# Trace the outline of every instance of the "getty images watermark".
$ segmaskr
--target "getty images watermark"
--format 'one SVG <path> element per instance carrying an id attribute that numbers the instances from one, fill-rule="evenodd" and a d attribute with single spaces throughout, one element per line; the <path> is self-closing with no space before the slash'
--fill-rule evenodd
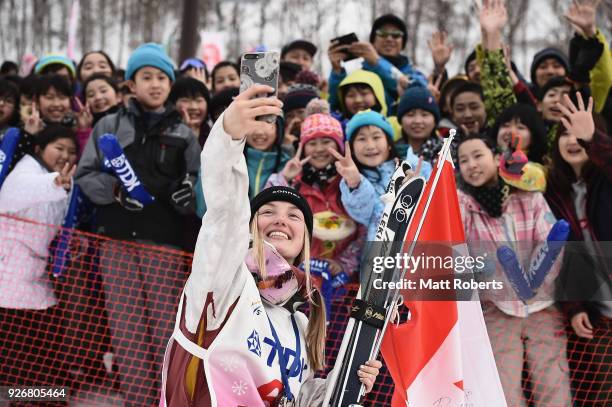
<path id="1" fill-rule="evenodd" d="M 372 271 L 379 276 L 372 281 L 373 288 L 383 290 L 443 290 L 503 290 L 504 282 L 499 280 L 479 281 L 473 277 L 480 273 L 484 273 L 487 267 L 486 256 L 455 256 L 427 255 L 423 253 L 412 257 L 406 253 L 399 253 L 394 256 L 376 256 L 372 258 Z M 405 270 L 404 278 L 398 281 L 385 281 L 385 270 Z M 394 274 L 399 277 L 398 273 Z"/>

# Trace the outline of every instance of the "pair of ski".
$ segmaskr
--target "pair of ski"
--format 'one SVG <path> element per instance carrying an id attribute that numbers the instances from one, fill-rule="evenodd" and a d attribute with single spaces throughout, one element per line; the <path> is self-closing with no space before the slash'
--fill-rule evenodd
<path id="1" fill-rule="evenodd" d="M 347 406 L 358 405 L 365 393 L 365 389 L 356 373 L 361 365 L 368 360 L 377 358 L 384 333 L 390 317 L 395 300 L 390 290 L 374 289 L 374 279 L 380 279 L 385 282 L 397 281 L 399 277 L 396 268 L 387 268 L 379 274 L 374 272 L 371 262 L 374 257 L 394 256 L 402 250 L 406 234 L 425 187 L 425 180 L 420 177 L 413 178 L 405 182 L 406 172 L 412 168 L 404 160 L 396 167 L 386 192 L 381 198 L 386 205 L 377 229 L 375 244 L 371 246 L 361 271 L 361 284 L 352 307 L 350 318 L 337 357 L 335 367 L 327 378 L 329 384 L 323 406 Z"/>

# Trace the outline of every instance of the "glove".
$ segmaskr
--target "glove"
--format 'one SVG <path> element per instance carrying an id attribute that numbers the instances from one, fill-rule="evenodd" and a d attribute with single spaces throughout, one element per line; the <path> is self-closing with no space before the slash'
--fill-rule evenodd
<path id="1" fill-rule="evenodd" d="M 117 186 L 115 193 L 115 200 L 124 208 L 129 211 L 137 212 L 143 210 L 144 206 L 141 202 L 129 196 L 127 192 L 121 186 Z"/>
<path id="2" fill-rule="evenodd" d="M 178 188 L 171 196 L 172 203 L 177 207 L 182 209 L 186 209 L 194 203 L 195 194 L 194 189 L 193 183 L 188 174 L 185 178 L 181 183 Z"/>

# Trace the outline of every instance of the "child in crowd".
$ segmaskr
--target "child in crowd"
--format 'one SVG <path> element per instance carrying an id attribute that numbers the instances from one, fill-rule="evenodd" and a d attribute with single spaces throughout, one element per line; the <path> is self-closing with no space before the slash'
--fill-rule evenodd
<path id="1" fill-rule="evenodd" d="M 376 230 L 384 209 L 384 203 L 378 198 L 384 194 L 396 166 L 396 153 L 393 146 L 393 130 L 391 125 L 383 115 L 371 110 L 367 110 L 356 114 L 348 123 L 346 129 L 346 144 L 344 154 L 332 150 L 328 150 L 337 160 L 335 164 L 337 172 L 343 177 L 340 186 L 342 202 L 347 212 L 354 220 L 368 228 L 367 241 L 374 241 Z"/>
<path id="2" fill-rule="evenodd" d="M 4 339 L 0 356 L 0 383 L 4 386 L 38 386 L 43 385 L 64 386 L 68 384 L 69 374 L 62 358 L 57 356 L 62 346 L 62 322 L 59 316 L 56 296 L 47 274 L 47 259 L 49 255 L 49 245 L 58 231 L 54 226 L 60 226 L 64 219 L 73 187 L 72 177 L 76 169 L 77 149 L 74 131 L 58 124 L 50 124 L 37 135 L 34 150 L 21 158 L 0 189 L 0 214 L 28 219 L 33 222 L 26 223 L 10 217 L 0 216 L 0 227 L 2 231 L 2 242 L 0 246 L 0 324 Z"/>
<path id="3" fill-rule="evenodd" d="M 434 162 L 443 144 L 442 138 L 438 136 L 436 127 L 440 119 L 440 111 L 431 93 L 425 87 L 411 87 L 402 95 L 397 110 L 397 119 L 402 127 L 402 139 L 395 143 L 395 148 L 398 153 L 399 157 L 415 156 L 422 157 L 421 174 L 428 180 Z M 418 163 L 408 160 L 415 169 Z"/>
<path id="4" fill-rule="evenodd" d="M 565 353 L 566 339 L 563 333 L 563 319 L 553 300 L 554 284 L 559 271 L 558 261 L 552 267 L 534 298 L 524 303 L 518 300 L 513 291 L 507 288 L 491 302 L 483 301 L 485 320 L 508 406 L 519 406 L 524 398 L 522 387 L 522 373 L 526 362 L 534 392 L 532 396 L 536 405 L 569 405 L 571 398 Z M 521 264 L 529 264 L 534 250 L 539 243 L 544 242 L 555 221 L 554 217 L 541 193 L 512 190 L 498 174 L 499 155 L 494 152 L 493 143 L 484 135 L 471 135 L 461 140 L 458 147 L 458 159 L 461 178 L 458 193 L 466 239 L 472 246 L 491 247 L 503 244 L 516 246 L 517 256 Z M 498 263 L 494 279 L 504 281 L 505 288 L 510 286 Z"/>
<path id="5" fill-rule="evenodd" d="M 82 85 L 85 106 L 77 100 L 77 104 L 81 110 L 77 117 L 78 126 L 77 137 L 80 156 L 83 152 L 91 133 L 92 128 L 97 124 L 99 120 L 107 115 L 115 113 L 119 110 L 122 102 L 116 82 L 104 73 L 95 73 L 88 76 Z"/>
<path id="6" fill-rule="evenodd" d="M 247 134 L 245 152 L 249 178 L 249 196 L 253 197 L 261 191 L 272 174 L 280 171 L 291 157 L 282 145 L 284 121 L 279 117 L 272 126 L 268 126 L 254 133 Z"/>
<path id="7" fill-rule="evenodd" d="M 317 88 L 311 84 L 299 82 L 289 86 L 286 94 L 283 99 L 283 109 L 285 124 L 286 122 L 283 144 L 292 146 L 294 149 L 299 144 L 301 127 L 305 117 L 306 106 L 310 101 L 319 97 L 319 92 Z M 305 73 L 310 71 L 302 71 Z M 302 79 L 298 76 L 298 80 Z"/>
<path id="8" fill-rule="evenodd" d="M 234 97 L 236 97 L 239 93 L 239 87 L 231 87 L 223 90 L 219 92 L 213 94 L 210 101 L 209 110 L 209 114 L 212 122 L 216 121 L 216 120 L 231 103 Z"/>
<path id="9" fill-rule="evenodd" d="M 76 69 L 73 61 L 61 54 L 47 54 L 38 60 L 34 68 L 34 73 L 38 75 L 47 75 L 52 74 L 61 76 L 68 82 L 71 90 L 73 90 L 76 82 Z"/>
<path id="10" fill-rule="evenodd" d="M 240 87 L 240 70 L 238 65 L 230 61 L 222 61 L 216 64 L 211 73 L 211 90 L 214 95 L 228 88 Z"/>
<path id="11" fill-rule="evenodd" d="M 174 104 L 178 112 L 180 113 L 184 123 L 189 127 L 196 136 L 201 148 L 204 144 L 210 130 L 209 119 L 210 92 L 204 83 L 191 77 L 183 77 L 178 79 L 172 86 L 168 99 L 169 102 Z"/>
<path id="12" fill-rule="evenodd" d="M 191 130 L 181 122 L 180 114 L 166 102 L 174 76 L 172 61 L 158 44 L 149 43 L 141 46 L 132 53 L 128 61 L 126 76 L 134 96 L 127 107 L 98 121 L 86 146 L 77 171 L 76 180 L 84 193 L 97 207 L 97 232 L 114 239 L 102 242 L 100 249 L 101 262 L 100 271 L 104 291 L 115 358 L 119 371 L 119 378 L 128 406 L 153 405 L 157 403 L 159 384 L 157 380 L 164 347 L 164 338 L 171 329 L 172 302 L 179 294 L 185 271 L 179 267 L 171 270 L 163 266 L 162 259 L 149 256 L 151 251 L 140 246 L 154 244 L 174 248 L 183 248 L 185 229 L 184 216 L 195 212 L 195 199 L 193 189 L 199 166 L 200 148 Z M 132 197 L 119 179 L 104 168 L 104 157 L 98 146 L 98 139 L 105 133 L 115 134 L 134 172 L 143 186 L 156 200 L 147 205 Z M 130 263 L 130 272 L 125 274 L 124 262 Z M 126 244 L 125 241 L 137 242 L 141 245 Z"/>
<path id="13" fill-rule="evenodd" d="M 11 82 L 5 79 L 0 79 L 0 142 L 3 135 L 9 127 L 13 127 L 18 125 L 20 116 L 19 114 L 20 110 L 20 95 L 19 88 Z"/>
<path id="14" fill-rule="evenodd" d="M 268 181 L 268 186 L 291 186 L 305 198 L 312 210 L 314 215 L 313 244 L 311 248 L 311 257 L 317 259 L 326 259 L 330 264 L 331 274 L 335 276 L 343 272 L 348 276 L 352 276 L 358 269 L 359 251 L 363 241 L 354 243 L 358 233 L 357 225 L 348 215 L 341 201 L 340 184 L 342 177 L 338 174 L 335 164 L 337 159 L 329 150 L 344 153 L 344 137 L 340 123 L 328 114 L 316 113 L 307 117 L 302 124 L 302 135 L 297 153 L 285 166 L 280 173 L 272 175 Z M 362 238 L 365 234 L 365 227 L 359 229 Z"/>
<path id="15" fill-rule="evenodd" d="M 325 394 L 325 380 L 314 378 L 314 373 L 324 368 L 325 328 L 325 308 L 320 293 L 313 288 L 309 270 L 310 256 L 310 241 L 313 231 L 312 211 L 304 198 L 291 188 L 275 187 L 264 190 L 248 203 L 249 180 L 246 164 L 242 151 L 248 134 L 274 131 L 274 126 L 254 119 L 259 114 L 281 114 L 281 103 L 275 98 L 259 98 L 253 103 L 252 99 L 256 94 L 271 92 L 270 86 L 254 85 L 238 96 L 213 127 L 202 157 L 202 172 L 208 210 L 204 217 L 195 252 L 192 270 L 179 304 L 175 330 L 166 352 L 161 406 L 214 405 L 224 406 L 245 405 L 287 405 L 312 406 L 321 404 Z M 376 361 L 368 361 L 357 373 L 367 392 L 371 390 L 381 364 Z M 310 304 L 309 318 L 296 309 L 302 303 Z M 306 265 L 304 273 L 296 267 L 302 262 Z M 228 185 L 234 186 L 232 193 L 225 193 Z M 231 368 L 226 368 L 227 357 L 231 357 Z M 232 384 L 240 387 L 241 391 L 232 391 Z M 293 355 L 288 360 L 280 354 Z"/>
<path id="16" fill-rule="evenodd" d="M 605 403 L 609 396 L 608 381 L 612 372 L 609 347 L 611 342 L 612 322 L 612 282 L 610 275 L 612 264 L 605 245 L 612 240 L 611 218 L 612 210 L 612 141 L 602 117 L 592 114 L 593 100 L 585 107 L 580 95 L 576 95 L 577 107 L 566 94 L 560 108 L 564 116 L 558 129 L 551 153 L 552 165 L 549 173 L 547 190 L 545 196 L 553 212 L 558 217 L 566 219 L 570 225 L 570 234 L 568 239 L 572 245 L 566 248 L 558 288 L 559 298 L 571 327 L 569 339 L 576 344 L 568 350 L 569 363 L 576 391 L 576 399 L 591 404 Z"/>
<path id="17" fill-rule="evenodd" d="M 82 84 L 86 82 L 89 77 L 95 74 L 100 74 L 113 79 L 115 72 L 115 66 L 108 54 L 101 50 L 91 51 L 84 54 L 81 60 L 77 66 L 76 73 L 78 81 Z"/>

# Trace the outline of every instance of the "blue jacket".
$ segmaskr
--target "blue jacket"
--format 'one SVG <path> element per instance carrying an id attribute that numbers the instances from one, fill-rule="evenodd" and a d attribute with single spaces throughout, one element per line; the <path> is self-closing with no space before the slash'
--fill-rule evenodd
<path id="1" fill-rule="evenodd" d="M 245 149 L 246 158 L 249 180 L 249 199 L 251 199 L 259 193 L 264 187 L 269 177 L 274 173 L 281 171 L 286 163 L 291 157 L 283 150 L 280 151 L 281 157 L 277 166 L 277 151 L 272 152 L 256 150 L 247 146 Z"/>
<path id="2" fill-rule="evenodd" d="M 368 230 L 367 237 L 368 242 L 375 240 L 376 230 L 384 209 L 384 204 L 380 198 L 386 191 L 389 182 L 395 170 L 395 164 L 394 160 L 389 160 L 380 165 L 376 170 L 363 169 L 361 181 L 358 187 L 351 192 L 344 179 L 340 182 L 341 200 L 348 214 L 357 222 L 366 226 Z"/>

